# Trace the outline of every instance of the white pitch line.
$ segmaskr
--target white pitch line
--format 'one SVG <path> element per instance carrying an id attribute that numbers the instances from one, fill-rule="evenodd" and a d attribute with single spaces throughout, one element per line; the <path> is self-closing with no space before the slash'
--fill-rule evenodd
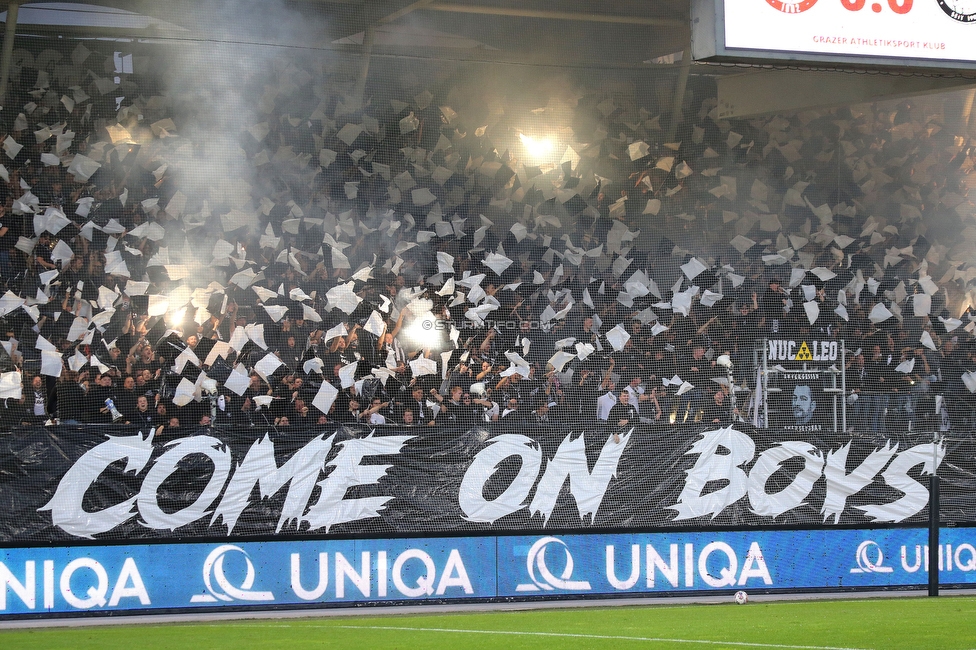
<path id="1" fill-rule="evenodd" d="M 763 648 L 776 648 L 790 650 L 867 650 L 859 648 L 761 643 L 668 638 L 641 637 L 635 636 L 542 632 L 438 628 L 394 626 L 322 625 L 301 625 L 296 627 L 334 628 L 360 630 L 382 630 L 468 634 L 523 636 L 632 641 L 639 641 L 657 643 L 712 645 Z M 257 625 L 247 627 L 294 627 L 290 625 Z"/>

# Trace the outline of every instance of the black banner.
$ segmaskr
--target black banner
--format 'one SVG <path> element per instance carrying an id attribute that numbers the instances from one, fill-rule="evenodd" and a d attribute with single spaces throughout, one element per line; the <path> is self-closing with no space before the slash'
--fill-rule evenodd
<path id="1" fill-rule="evenodd" d="M 732 427 L 658 427 L 646 425 L 621 430 L 617 443 L 611 430 L 528 427 L 457 428 L 347 427 L 263 432 L 201 429 L 192 435 L 160 441 L 129 428 L 114 428 L 109 435 L 74 426 L 24 428 L 0 437 L 0 542 L 11 545 L 84 539 L 173 539 L 177 538 L 426 533 L 570 530 L 791 525 L 818 526 L 925 521 L 927 514 L 927 478 L 935 449 L 929 435 L 874 437 L 754 429 L 739 422 Z M 943 522 L 976 522 L 976 447 L 970 438 L 938 447 Z"/>

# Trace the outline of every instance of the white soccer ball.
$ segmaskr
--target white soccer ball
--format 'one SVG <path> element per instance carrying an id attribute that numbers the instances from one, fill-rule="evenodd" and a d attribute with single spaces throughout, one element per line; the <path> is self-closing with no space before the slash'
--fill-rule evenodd
<path id="1" fill-rule="evenodd" d="M 743 605 L 748 602 L 748 594 L 744 591 L 739 590 L 734 595 L 734 600 L 736 604 Z"/>

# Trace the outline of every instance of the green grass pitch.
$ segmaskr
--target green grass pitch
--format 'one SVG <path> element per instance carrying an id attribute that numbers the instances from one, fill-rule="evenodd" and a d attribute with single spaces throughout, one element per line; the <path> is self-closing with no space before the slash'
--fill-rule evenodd
<path id="1" fill-rule="evenodd" d="M 258 648 L 412 648 L 455 650 L 485 648 L 651 648 L 698 648 L 889 649 L 976 649 L 976 597 L 958 597 L 779 602 L 675 606 L 659 605 L 390 616 L 352 616 L 148 625 L 125 625 L 0 631 L 0 648 L 11 650 L 18 648 L 138 648 L 227 649 Z"/>

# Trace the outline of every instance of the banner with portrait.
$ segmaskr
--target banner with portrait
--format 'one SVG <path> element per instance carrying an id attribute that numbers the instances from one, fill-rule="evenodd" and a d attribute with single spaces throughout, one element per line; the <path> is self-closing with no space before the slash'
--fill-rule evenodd
<path id="1" fill-rule="evenodd" d="M 771 426 L 785 431 L 798 432 L 816 432 L 831 431 L 835 430 L 834 413 L 834 394 L 828 391 L 833 386 L 831 374 L 819 371 L 780 372 L 773 381 L 780 392 L 770 391 L 770 416 Z"/>

